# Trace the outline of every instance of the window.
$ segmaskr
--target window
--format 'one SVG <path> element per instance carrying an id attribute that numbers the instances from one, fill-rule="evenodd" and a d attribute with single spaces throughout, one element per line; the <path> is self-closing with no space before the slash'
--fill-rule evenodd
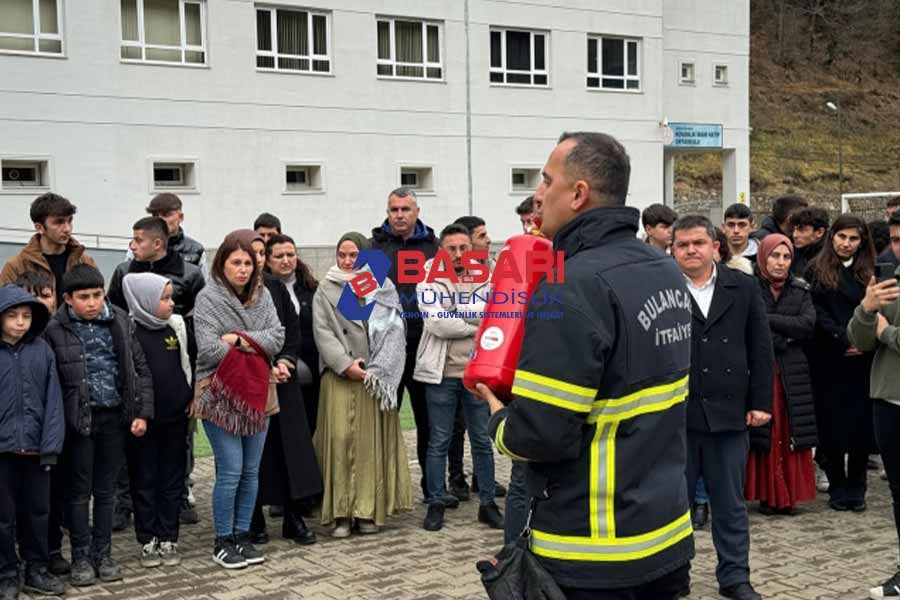
<path id="1" fill-rule="evenodd" d="M 547 33 L 522 30 L 492 28 L 490 32 L 490 72 L 489 79 L 491 83 L 515 85 L 548 86 L 547 53 Z"/>
<path id="2" fill-rule="evenodd" d="M 412 188 L 420 193 L 429 193 L 434 192 L 435 187 L 432 167 L 426 166 L 405 166 L 400 168 L 400 186 Z"/>
<path id="3" fill-rule="evenodd" d="M 31 190 L 35 188 L 49 188 L 49 163 L 45 160 L 11 160 L 3 159 L 0 163 L 0 171 L 2 171 L 2 190 Z"/>
<path id="4" fill-rule="evenodd" d="M 383 77 L 434 80 L 443 80 L 441 52 L 442 23 L 395 18 L 377 18 L 377 75 Z"/>
<path id="5" fill-rule="evenodd" d="M 718 64 L 714 66 L 714 84 L 720 86 L 728 86 L 728 65 L 722 65 Z"/>
<path id="6" fill-rule="evenodd" d="M 323 185 L 322 168 L 321 164 L 285 164 L 285 178 L 284 193 L 301 193 L 322 192 L 324 189 Z"/>
<path id="7" fill-rule="evenodd" d="M 63 51 L 63 42 L 61 32 L 61 8 L 59 0 L 3 0 L 0 4 L 0 52 L 19 52 L 52 55 L 61 55 Z"/>
<path id="8" fill-rule="evenodd" d="M 331 73 L 331 60 L 329 56 L 328 14 L 301 10 L 274 8 L 256 8 L 257 50 L 256 65 L 258 69 L 313 73 Z"/>
<path id="9" fill-rule="evenodd" d="M 196 169 L 195 162 L 157 161 L 152 162 L 152 191 L 170 191 L 174 189 L 183 190 L 196 190 L 197 186 Z"/>
<path id="10" fill-rule="evenodd" d="M 121 58 L 125 60 L 167 64 L 206 65 L 205 33 L 206 1 L 180 0 L 120 0 L 122 28 Z"/>
<path id="11" fill-rule="evenodd" d="M 640 91 L 641 87 L 640 72 L 640 40 L 628 38 L 604 36 L 600 37 L 589 37 L 587 41 L 587 59 L 588 63 L 587 76 L 587 88 L 616 90 Z"/>
<path id="12" fill-rule="evenodd" d="M 535 167 L 513 167 L 510 172 L 511 174 L 510 189 L 511 193 L 532 193 L 539 185 L 541 181 L 541 168 Z"/>
<path id="13" fill-rule="evenodd" d="M 693 62 L 680 62 L 680 76 L 679 83 L 687 85 L 691 85 L 695 84 L 695 66 Z"/>

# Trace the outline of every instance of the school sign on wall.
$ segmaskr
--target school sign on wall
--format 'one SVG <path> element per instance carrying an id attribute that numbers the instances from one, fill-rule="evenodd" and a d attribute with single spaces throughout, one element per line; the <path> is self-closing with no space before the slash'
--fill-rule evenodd
<path id="1" fill-rule="evenodd" d="M 718 124 L 674 123 L 668 123 L 671 130 L 671 142 L 667 143 L 667 147 L 682 148 L 721 148 L 723 145 L 723 140 L 722 125 Z"/>

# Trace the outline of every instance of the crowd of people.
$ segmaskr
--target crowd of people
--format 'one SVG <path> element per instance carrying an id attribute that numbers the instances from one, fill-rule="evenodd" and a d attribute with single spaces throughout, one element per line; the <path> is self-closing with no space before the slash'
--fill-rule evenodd
<path id="1" fill-rule="evenodd" d="M 0 390 L 0 600 L 16 598 L 20 590 L 46 595 L 123 578 L 111 547 L 112 531 L 133 528 L 138 559 L 144 568 L 178 565 L 180 526 L 198 522 L 192 477 L 194 436 L 199 422 L 214 454 L 212 561 L 229 570 L 261 563 L 269 536 L 264 509 L 283 518 L 281 535 L 301 545 L 317 543 L 311 518 L 337 538 L 377 534 L 390 516 L 413 508 L 414 495 L 398 410 L 408 400 L 414 416 L 425 531 L 441 530 L 450 520 L 446 512 L 477 494 L 479 523 L 504 532 L 507 544 L 528 533 L 532 549 L 570 598 L 675 598 L 690 593 L 691 531 L 711 525 L 721 594 L 741 600 L 760 598 L 750 583 L 748 501 L 766 515 L 791 514 L 825 490 L 833 510 L 865 512 L 869 457 L 880 452 L 900 524 L 900 379 L 900 290 L 894 275 L 900 261 L 900 197 L 888 202 L 886 222 L 868 223 L 850 214 L 835 219 L 798 196 L 780 196 L 760 224 L 745 203 L 727 207 L 721 225 L 656 204 L 639 212 L 624 206 L 631 166 L 619 143 L 602 134 L 570 134 L 551 153 L 538 192 L 515 208 L 524 233 L 548 236 L 566 257 L 565 320 L 528 322 L 511 405 L 462 384 L 475 347 L 487 284 L 442 274 L 418 283 L 399 282 L 397 252 L 418 249 L 429 261 L 447 256 L 459 277 L 469 250 L 491 250 L 485 220 L 466 214 L 437 233 L 423 221 L 414 190 L 401 187 L 388 193 L 385 221 L 366 235 L 351 230 L 335 242 L 334 263 L 319 281 L 276 216 L 263 212 L 250 227 L 229 232 L 208 262 L 204 245 L 184 234 L 182 202 L 171 192 L 157 195 L 134 225 L 128 255 L 107 281 L 72 232 L 75 205 L 60 195 L 46 192 L 30 205 L 36 234 L 0 271 Z M 362 270 L 357 258 L 369 248 L 383 251 L 391 265 L 384 284 L 350 300 L 371 309 L 367 320 L 347 318 L 345 295 Z M 493 445 L 514 460 L 508 489 L 496 481 Z M 870 591 L 872 598 L 900 597 L 900 573 Z M 461 456 L 467 431 L 474 472 L 468 481 Z M 636 465 L 634 475 L 614 470 L 618 460 Z M 71 558 L 62 554 L 67 531 Z M 505 515 L 495 501 L 506 495 Z"/>

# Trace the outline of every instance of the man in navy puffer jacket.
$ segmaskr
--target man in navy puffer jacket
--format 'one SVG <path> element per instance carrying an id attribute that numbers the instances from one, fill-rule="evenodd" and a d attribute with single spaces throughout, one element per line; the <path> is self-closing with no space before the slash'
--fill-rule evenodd
<path id="1" fill-rule="evenodd" d="M 64 590 L 62 582 L 48 572 L 48 523 L 50 499 L 50 468 L 62 450 L 65 430 L 62 396 L 58 378 L 54 353 L 40 335 L 49 319 L 47 308 L 28 292 L 14 285 L 0 286 L 0 324 L 3 330 L 0 345 L 0 599 L 17 598 L 18 560 L 15 547 L 17 527 L 22 557 L 25 562 L 25 590 L 44 595 L 60 595 Z"/>

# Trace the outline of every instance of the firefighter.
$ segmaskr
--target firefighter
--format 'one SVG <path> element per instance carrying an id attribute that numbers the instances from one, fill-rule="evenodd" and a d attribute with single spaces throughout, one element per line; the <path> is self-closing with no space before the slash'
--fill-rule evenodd
<path id="1" fill-rule="evenodd" d="M 621 144 L 608 135 L 597 133 L 564 133 L 547 161 L 535 199 L 543 202 L 543 232 L 553 240 L 555 250 L 564 252 L 565 281 L 561 283 L 540 282 L 535 298 L 544 292 L 558 299 L 562 319 L 528 319 L 514 383 L 512 402 L 506 408 L 483 383 L 475 391 L 489 403 L 492 415 L 489 430 L 498 450 L 514 459 L 527 462 L 528 491 L 534 500 L 530 524 L 530 549 L 569 599 L 672 599 L 687 594 L 694 544 L 685 477 L 686 451 L 686 406 L 691 340 L 691 301 L 682 276 L 673 261 L 637 239 L 639 211 L 625 206 L 630 172 L 629 158 Z"/>

